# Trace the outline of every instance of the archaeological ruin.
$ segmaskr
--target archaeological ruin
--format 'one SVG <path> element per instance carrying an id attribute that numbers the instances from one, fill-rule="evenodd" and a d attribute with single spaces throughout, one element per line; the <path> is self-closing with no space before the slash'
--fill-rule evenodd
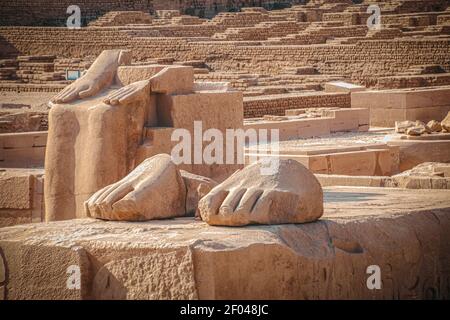
<path id="1" fill-rule="evenodd" d="M 0 3 L 0 300 L 174 300 L 257 299 L 274 300 L 383 299 L 446 300 L 450 298 L 450 2 L 442 0 L 378 0 L 180 1 L 82 0 L 75 6 L 69 1 L 44 0 L 39 6 L 22 0 Z"/>

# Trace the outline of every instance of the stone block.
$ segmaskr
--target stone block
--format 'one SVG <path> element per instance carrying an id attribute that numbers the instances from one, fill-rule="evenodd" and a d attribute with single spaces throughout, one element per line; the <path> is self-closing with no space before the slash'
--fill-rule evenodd
<path id="1" fill-rule="evenodd" d="M 325 92 L 343 92 L 347 93 L 352 92 L 357 92 L 364 91 L 367 89 L 363 86 L 361 86 L 349 83 L 342 81 L 335 81 L 331 82 L 327 82 L 324 86 Z"/>
<path id="2" fill-rule="evenodd" d="M 128 224 L 87 219 L 5 228 L 0 234 L 0 245 L 8 272 L 5 283 L 9 299 L 298 299 L 393 299 L 448 299 L 450 293 L 444 283 L 437 280 L 450 277 L 446 262 L 450 259 L 449 236 L 450 219 L 448 191 L 434 190 L 429 191 L 376 188 L 326 187 L 324 191 L 325 211 L 324 219 L 318 222 L 298 225 L 264 226 L 231 229 L 224 227 L 212 227 L 202 222 L 187 218 Z M 383 286 L 380 290 L 368 290 L 367 285 L 367 267 L 375 264 L 380 267 Z M 81 290 L 69 290 L 67 286 L 71 266 L 79 266 L 81 273 Z"/>
<path id="3" fill-rule="evenodd" d="M 2 172 L 4 173 L 0 173 L 0 209 L 31 209 L 32 203 L 32 176 L 28 174 L 15 174 L 7 172 Z"/>

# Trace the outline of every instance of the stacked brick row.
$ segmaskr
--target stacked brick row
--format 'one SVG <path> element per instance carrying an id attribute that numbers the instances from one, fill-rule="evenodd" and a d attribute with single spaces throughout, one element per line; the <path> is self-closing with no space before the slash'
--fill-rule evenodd
<path id="1" fill-rule="evenodd" d="M 111 11 L 101 17 L 100 18 L 89 23 L 90 28 L 91 27 L 119 26 L 129 24 L 152 24 L 153 19 L 151 15 L 147 13 L 140 11 Z"/>
<path id="2" fill-rule="evenodd" d="M 212 38 L 230 41 L 246 41 L 265 40 L 271 37 L 283 36 L 283 35 L 296 33 L 306 28 L 306 23 L 299 23 L 292 21 L 285 22 L 263 22 L 258 24 L 253 27 L 241 28 L 227 28 L 225 32 L 216 34 Z"/>
<path id="3" fill-rule="evenodd" d="M 64 72 L 64 73 L 68 70 L 76 70 L 83 71 L 89 69 L 90 65 L 91 65 L 95 58 L 95 57 L 90 58 L 92 59 L 70 58 L 63 58 L 55 60 L 54 66 L 54 70 L 58 72 Z"/>
<path id="4" fill-rule="evenodd" d="M 0 60 L 0 80 L 4 81 L 14 80 L 17 78 L 16 71 L 17 73 L 18 64 L 16 60 L 14 59 L 2 59 L 4 60 Z"/>
<path id="5" fill-rule="evenodd" d="M 247 118 L 263 117 L 265 115 L 275 115 L 280 116 L 285 115 L 285 110 L 307 108 L 330 108 L 334 107 L 343 108 L 350 108 L 350 94 L 346 93 L 306 93 L 302 95 L 294 94 L 287 94 L 259 97 L 248 97 L 244 98 L 244 117 Z"/>
<path id="6" fill-rule="evenodd" d="M 244 6 L 254 6 L 255 0 L 181 0 L 177 1 L 157 0 L 79 0 L 75 1 L 71 0 L 43 0 L 39 1 L 19 0 L 13 1 L 2 1 L 0 13 L 0 25 L 11 26 L 64 26 L 69 15 L 65 12 L 70 5 L 78 5 L 81 9 L 83 24 L 84 25 L 111 11 L 141 11 L 149 13 L 154 13 L 158 10 L 178 10 L 184 13 L 195 15 L 212 17 L 220 11 L 237 11 Z M 286 5 L 299 2 L 298 0 L 262 0 L 257 3 L 269 7 L 273 7 L 276 5 Z"/>
<path id="7" fill-rule="evenodd" d="M 26 83 L 32 82 L 37 83 L 42 83 L 50 81 L 60 81 L 64 80 L 64 74 L 59 72 L 55 72 L 54 68 L 54 64 L 55 56 L 45 55 L 40 55 L 38 56 L 20 56 L 17 58 L 18 64 L 18 69 L 16 73 L 19 80 Z"/>
<path id="8" fill-rule="evenodd" d="M 84 26 L 88 22 L 95 19 L 104 14 L 110 11 L 141 11 L 150 12 L 153 8 L 152 1 L 146 0 L 78 0 L 74 2 L 73 0 L 42 0 L 38 2 L 26 0 L 17 0 L 13 1 L 2 1 L 0 13 L 0 25 L 33 26 L 64 26 L 69 16 L 66 12 L 68 7 L 72 5 L 76 5 L 80 7 L 81 11 L 81 16 Z"/>

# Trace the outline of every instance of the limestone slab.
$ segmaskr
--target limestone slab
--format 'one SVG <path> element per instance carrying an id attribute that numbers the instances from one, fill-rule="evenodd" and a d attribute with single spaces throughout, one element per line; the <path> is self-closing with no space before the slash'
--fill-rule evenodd
<path id="1" fill-rule="evenodd" d="M 448 283 L 450 279 L 450 192 L 437 190 L 422 191 L 381 188 L 332 188 L 324 188 L 325 213 L 321 220 L 314 223 L 233 228 L 229 227 L 213 227 L 192 218 L 182 218 L 141 223 L 109 222 L 87 219 L 18 226 L 5 228 L 0 233 L 0 247 L 4 255 L 8 274 L 6 285 L 8 299 L 50 298 L 55 299 L 98 299 L 105 298 L 128 299 L 337 299 L 448 299 L 450 295 Z M 66 287 L 69 265 L 80 265 L 82 280 L 81 290 L 70 291 Z M 368 277 L 367 268 L 372 265 L 380 266 L 382 286 L 379 290 L 369 290 L 366 284 Z"/>

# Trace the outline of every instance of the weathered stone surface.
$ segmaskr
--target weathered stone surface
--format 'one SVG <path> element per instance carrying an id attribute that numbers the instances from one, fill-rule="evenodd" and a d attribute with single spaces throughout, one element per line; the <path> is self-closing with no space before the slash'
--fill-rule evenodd
<path id="1" fill-rule="evenodd" d="M 296 225 L 255 226 L 242 228 L 212 227 L 205 223 L 188 218 L 140 223 L 106 222 L 91 219 L 67 221 L 4 228 L 0 234 L 0 243 L 9 271 L 6 287 L 9 299 L 41 298 L 60 299 L 136 298 L 207 299 L 445 299 L 450 297 L 448 283 L 450 276 L 448 268 L 450 260 L 450 202 L 449 191 L 413 191 L 373 188 L 365 191 L 360 188 L 335 188 L 324 188 L 325 208 L 324 218 L 315 223 Z M 66 290 L 67 267 L 80 264 L 83 290 Z M 368 278 L 367 267 L 378 264 L 381 271 L 382 289 L 369 291 L 366 284 Z"/>
<path id="2" fill-rule="evenodd" d="M 136 256 L 112 261 L 107 263 L 99 269 L 93 280 L 93 297 L 100 299 L 171 299 L 198 299 L 195 278 L 193 257 L 193 253 L 187 246 L 186 248 L 174 249 L 163 252 L 156 250 L 153 252 L 146 252 L 143 257 Z M 134 269 L 133 273 L 129 272 Z"/>
<path id="3" fill-rule="evenodd" d="M 218 184 L 214 180 L 201 176 L 196 175 L 183 170 L 179 170 L 184 181 L 186 188 L 186 215 L 192 215 L 197 214 L 197 209 L 199 200 L 213 189 Z"/>
<path id="4" fill-rule="evenodd" d="M 323 187 L 328 186 L 344 186 L 367 187 L 403 188 L 410 189 L 450 189 L 450 164 L 444 163 L 427 162 L 419 165 L 410 170 L 389 177 L 385 176 L 357 176 L 335 175 L 315 174 Z"/>
<path id="5" fill-rule="evenodd" d="M 44 210 L 43 205 L 43 169 L 7 169 L 0 173 L 0 228 L 2 227 L 34 222 L 41 222 Z"/>
<path id="6" fill-rule="evenodd" d="M 450 162 L 450 141 L 447 136 L 437 137 L 443 139 L 424 139 L 427 138 L 432 137 L 432 135 L 424 135 L 418 138 L 425 138 L 423 139 L 403 139 L 399 137 L 389 137 L 387 143 L 391 146 L 395 146 L 399 147 L 400 163 L 399 168 L 401 172 L 411 169 L 424 162 L 444 162 L 442 163 Z M 417 138 L 412 136 L 407 136 L 411 138 Z"/>
<path id="7" fill-rule="evenodd" d="M 0 209 L 31 209 L 32 203 L 32 181 L 33 177 L 29 174 L 25 173 L 19 174 L 15 174 L 10 172 L 4 171 L 6 172 L 0 172 Z"/>

